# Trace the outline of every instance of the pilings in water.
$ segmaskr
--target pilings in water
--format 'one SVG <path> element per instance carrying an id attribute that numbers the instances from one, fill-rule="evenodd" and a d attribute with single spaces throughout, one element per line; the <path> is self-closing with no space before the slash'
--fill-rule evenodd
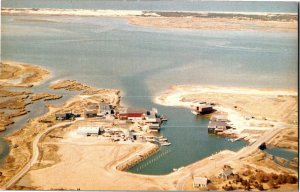
<path id="1" fill-rule="evenodd" d="M 136 168 L 135 171 L 138 172 L 143 169 L 159 160 L 160 159 L 167 154 L 171 152 L 171 149 L 167 149 L 169 150 L 164 151 L 155 157 L 152 158 L 148 160 L 144 163 Z"/>
<path id="2" fill-rule="evenodd" d="M 146 159 L 150 156 L 157 152 L 159 150 L 159 146 L 155 145 L 154 147 L 147 151 L 146 151 L 143 153 L 142 154 L 140 153 L 134 157 L 130 159 L 127 161 L 126 161 L 120 165 L 117 166 L 116 169 L 122 171 L 124 171 L 130 168 L 131 167 L 132 167 L 138 163 Z"/>

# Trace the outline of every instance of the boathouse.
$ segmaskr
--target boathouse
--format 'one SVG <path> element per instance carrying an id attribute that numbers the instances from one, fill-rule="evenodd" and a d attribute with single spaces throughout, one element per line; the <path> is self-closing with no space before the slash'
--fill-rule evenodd
<path id="1" fill-rule="evenodd" d="M 225 131 L 227 128 L 227 123 L 222 121 L 209 121 L 208 128 L 208 133 L 215 133 Z"/>
<path id="2" fill-rule="evenodd" d="M 193 187 L 207 187 L 208 179 L 204 177 L 195 176 L 193 179 Z"/>
<path id="3" fill-rule="evenodd" d="M 196 115 L 203 114 L 208 114 L 213 112 L 214 110 L 212 106 L 210 105 L 202 104 L 198 104 L 200 105 L 195 105 L 191 106 L 192 108 L 192 113 Z"/>
<path id="4" fill-rule="evenodd" d="M 145 116 L 146 122 L 157 122 L 157 110 L 153 110 L 153 108 L 151 111 L 147 111 Z"/>

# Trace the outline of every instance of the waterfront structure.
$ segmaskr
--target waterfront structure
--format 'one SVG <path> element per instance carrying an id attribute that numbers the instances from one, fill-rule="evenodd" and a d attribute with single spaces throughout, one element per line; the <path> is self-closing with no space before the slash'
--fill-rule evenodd
<path id="1" fill-rule="evenodd" d="M 146 122 L 157 122 L 157 110 L 155 109 L 150 110 L 152 111 L 146 111 L 145 118 Z"/>
<path id="2" fill-rule="evenodd" d="M 210 105 L 202 104 L 198 104 L 200 105 L 194 105 L 190 107 L 192 108 L 191 112 L 196 115 L 203 114 L 208 114 L 213 112 L 214 110 L 212 106 Z"/>
<path id="3" fill-rule="evenodd" d="M 100 135 L 102 132 L 100 127 L 93 127 L 89 126 L 86 126 L 82 127 L 78 127 L 77 132 L 77 134 L 82 135 L 90 136 L 91 135 Z"/>
<path id="4" fill-rule="evenodd" d="M 227 123 L 222 121 L 209 121 L 208 128 L 208 133 L 216 133 L 225 131 L 227 128 Z"/>
<path id="5" fill-rule="evenodd" d="M 208 179 L 204 177 L 195 176 L 193 179 L 193 187 L 207 187 Z"/>

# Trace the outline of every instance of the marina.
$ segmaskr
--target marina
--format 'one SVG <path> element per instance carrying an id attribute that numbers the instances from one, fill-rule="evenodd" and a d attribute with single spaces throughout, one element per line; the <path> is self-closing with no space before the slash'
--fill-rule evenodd
<path id="1" fill-rule="evenodd" d="M 62 97 L 61 103 L 43 100 L 27 104 L 28 115 L 15 119 L 15 123 L 9 126 L 6 132 L 1 133 L 0 148 L 1 163 L 9 159 L 10 166 L 5 167 L 6 172 L 1 172 L 1 178 L 7 179 L 6 189 L 18 182 L 16 188 L 28 189 L 24 185 L 28 179 L 31 187 L 40 186 L 40 189 L 73 189 L 104 190 L 191 190 L 209 186 L 216 177 L 225 181 L 241 170 L 250 166 L 261 169 L 272 169 L 272 162 L 256 153 L 259 148 L 275 137 L 286 127 L 286 123 L 297 124 L 293 117 L 295 95 L 284 92 L 261 91 L 255 90 L 293 88 L 297 86 L 297 50 L 294 18 L 296 12 L 292 6 L 276 6 L 265 8 L 261 6 L 249 7 L 249 13 L 194 13 L 176 11 L 201 11 L 218 10 L 217 5 L 209 8 L 182 3 L 178 3 L 173 10 L 162 10 L 165 2 L 130 2 L 124 9 L 124 2 L 118 1 L 113 5 L 109 2 L 93 2 L 94 6 L 88 7 L 82 6 L 80 2 L 74 2 L 75 6 L 71 8 L 63 1 L 61 6 L 46 0 L 44 5 L 37 4 L 37 8 L 30 8 L 37 0 L 30 0 L 28 9 L 21 6 L 25 3 L 20 2 L 21 9 L 10 8 L 11 2 L 4 1 L 2 21 L 4 28 L 2 35 L 2 61 L 17 61 L 39 66 L 48 70 L 51 75 L 46 81 L 37 86 L 29 87 L 34 93 L 51 92 Z M 295 166 L 296 159 L 291 158 L 287 164 L 283 158 L 289 155 L 284 152 L 281 158 L 274 156 L 274 162 L 289 166 Z M 279 103 L 283 109 L 290 110 L 286 122 L 281 123 L 281 118 L 271 112 L 276 111 L 282 114 Z M 229 4 L 222 11 L 243 10 Z M 58 90 L 52 87 L 53 84 L 58 84 Z M 275 19 L 271 22 L 260 18 Z M 21 171 L 11 169 L 20 166 Z M 64 177 L 66 185 L 60 185 Z M 226 183 L 215 185 L 222 188 Z M 239 18 L 228 18 L 237 14 Z M 45 175 L 49 181 L 41 180 Z M 112 7 L 112 11 L 102 9 Z M 225 169 L 227 163 L 233 164 Z M 207 5 L 206 1 L 198 4 Z M 291 18 L 284 21 L 280 18 Z M 19 172 L 13 176 L 14 170 Z"/>

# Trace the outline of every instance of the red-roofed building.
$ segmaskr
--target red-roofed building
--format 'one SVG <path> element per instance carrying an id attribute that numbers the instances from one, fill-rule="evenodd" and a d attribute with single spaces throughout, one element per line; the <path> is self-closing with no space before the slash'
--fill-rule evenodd
<path id="1" fill-rule="evenodd" d="M 131 112 L 133 113 L 129 113 L 119 114 L 119 119 L 122 120 L 133 120 L 131 121 L 138 120 L 143 120 L 145 118 L 145 114 L 140 112 Z"/>
<path id="2" fill-rule="evenodd" d="M 143 113 L 127 113 L 128 120 L 143 120 L 145 116 L 145 114 Z"/>

